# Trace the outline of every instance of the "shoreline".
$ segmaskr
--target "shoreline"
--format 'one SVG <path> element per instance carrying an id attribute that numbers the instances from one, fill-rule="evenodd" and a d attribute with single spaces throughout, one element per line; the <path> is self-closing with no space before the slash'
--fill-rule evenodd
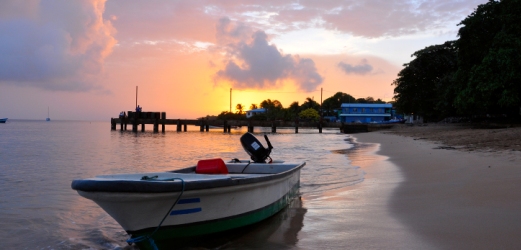
<path id="1" fill-rule="evenodd" d="M 415 125 L 397 124 L 390 129 L 382 132 L 408 137 L 413 137 L 417 140 L 425 140 L 442 144 L 450 149 L 455 149 L 465 151 L 492 152 L 497 152 L 504 153 L 508 151 L 517 152 L 521 154 L 521 126 L 486 126 L 481 124 L 465 123 L 446 124 L 442 123 L 427 123 Z"/>
<path id="2" fill-rule="evenodd" d="M 392 130 L 351 135 L 361 143 L 378 143 L 380 147 L 376 154 L 388 157 L 387 161 L 396 165 L 403 178 L 391 193 L 387 206 L 390 215 L 406 227 L 411 233 L 411 239 L 420 240 L 428 246 L 445 249 L 518 249 L 521 245 L 518 233 L 521 229 L 521 178 L 521 163 L 518 151 L 490 150 L 483 148 L 473 151 L 456 148 L 452 150 L 442 149 L 440 141 L 427 141 L 427 138 L 417 139 L 418 134 L 407 132 L 406 128 L 399 134 Z M 422 128 L 421 133 L 429 134 L 430 128 Z M 382 171 L 382 169 L 376 168 L 372 171 Z M 407 133 L 414 136 L 403 136 Z"/>

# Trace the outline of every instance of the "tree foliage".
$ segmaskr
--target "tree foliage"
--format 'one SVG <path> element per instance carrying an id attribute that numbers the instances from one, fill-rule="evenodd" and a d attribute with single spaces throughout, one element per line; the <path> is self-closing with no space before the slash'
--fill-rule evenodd
<path id="1" fill-rule="evenodd" d="M 239 104 L 236 105 L 237 114 L 244 114 L 244 107 L 243 105 L 239 103 Z"/>
<path id="2" fill-rule="evenodd" d="M 318 121 L 320 119 L 320 115 L 319 115 L 318 111 L 312 108 L 308 108 L 300 112 L 299 115 L 300 118 L 314 121 Z"/>
<path id="3" fill-rule="evenodd" d="M 342 103 L 355 103 L 356 99 L 352 96 L 348 94 L 341 92 L 337 92 L 332 96 L 324 100 L 322 105 L 326 115 L 330 115 L 334 114 L 333 110 L 335 109 L 339 109 L 340 108 Z"/>
<path id="4" fill-rule="evenodd" d="M 413 113 L 423 116 L 427 119 L 439 119 L 441 115 L 448 114 L 452 109 L 452 102 L 447 102 L 450 93 L 452 76 L 457 69 L 457 52 L 454 41 L 438 45 L 430 46 L 415 52 L 412 56 L 416 57 L 410 63 L 403 65 L 406 67 L 400 71 L 397 78 L 392 84 L 396 86 L 394 90 L 396 103 L 395 104 L 398 110 L 405 113 Z"/>
<path id="5" fill-rule="evenodd" d="M 283 106 L 280 101 L 276 100 L 266 99 L 260 103 L 260 107 L 266 109 L 266 114 L 265 114 L 268 120 L 275 120 L 284 119 L 286 111 L 285 113 Z"/>
<path id="6" fill-rule="evenodd" d="M 262 101 L 258 106 L 255 104 L 251 104 L 250 109 L 265 108 L 267 113 L 255 115 L 249 119 L 258 120 L 276 120 L 293 121 L 296 119 L 301 118 L 311 120 L 320 119 L 319 109 L 320 111 L 320 104 L 309 97 L 307 97 L 303 104 L 299 106 L 299 102 L 293 102 L 285 109 L 280 101 L 268 99 Z M 351 95 L 341 92 L 337 92 L 336 94 L 326 99 L 323 103 L 324 115 L 338 115 L 333 111 L 340 109 L 342 103 L 354 103 L 358 101 Z M 245 106 L 241 104 L 237 104 L 236 107 L 236 114 L 224 111 L 216 117 L 222 120 L 237 120 L 246 119 L 243 110 Z M 359 98 L 365 103 L 385 103 L 379 99 L 375 100 L 371 96 L 366 98 Z M 313 114 L 308 109 L 316 110 Z M 314 115 L 316 112 L 317 116 Z"/>
<path id="7" fill-rule="evenodd" d="M 302 104 L 301 109 L 301 110 L 308 109 L 314 109 L 318 111 L 320 108 L 320 104 L 313 99 L 309 97 L 307 97 L 305 102 Z"/>
<path id="8" fill-rule="evenodd" d="M 491 0 L 486 3 L 478 6 L 475 11 L 462 21 L 458 40 L 447 42 L 441 45 L 430 46 L 413 54 L 415 58 L 410 63 L 406 64 L 394 82 L 396 107 L 406 113 L 415 113 L 431 119 L 440 118 L 457 113 L 461 115 L 504 114 L 518 115 L 521 104 L 521 31 L 521 0 Z"/>
<path id="9" fill-rule="evenodd" d="M 459 24 L 464 26 L 459 30 L 459 39 L 457 43 L 459 50 L 458 58 L 460 66 L 457 73 L 457 83 L 461 86 L 455 102 L 462 112 L 474 114 L 493 113 L 516 113 L 521 105 L 521 14 L 521 0 L 491 1 L 485 4 L 479 5 L 477 9 Z"/>
<path id="10" fill-rule="evenodd" d="M 369 97 L 363 98 L 357 98 L 355 101 L 355 103 L 370 103 L 368 104 L 377 103 L 386 103 L 380 99 L 374 100 L 374 98 L 370 96 Z"/>
<path id="11" fill-rule="evenodd" d="M 244 114 L 234 113 L 227 111 L 222 111 L 217 117 L 218 120 L 242 120 L 246 119 L 246 116 Z"/>

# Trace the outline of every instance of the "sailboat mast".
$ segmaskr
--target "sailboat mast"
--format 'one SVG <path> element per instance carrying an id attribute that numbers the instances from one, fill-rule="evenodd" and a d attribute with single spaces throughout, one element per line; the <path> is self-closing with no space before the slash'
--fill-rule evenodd
<path id="1" fill-rule="evenodd" d="M 46 119 L 46 121 L 50 121 L 50 119 L 49 116 L 50 118 L 49 111 L 49 105 L 48 107 L 48 115 Z"/>

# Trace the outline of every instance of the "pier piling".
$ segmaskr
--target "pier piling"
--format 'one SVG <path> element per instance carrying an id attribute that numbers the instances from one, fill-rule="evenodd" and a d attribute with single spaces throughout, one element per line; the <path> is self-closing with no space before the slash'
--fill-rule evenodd
<path id="1" fill-rule="evenodd" d="M 159 129 L 158 126 L 159 128 L 158 124 L 159 126 L 158 121 L 156 118 L 153 125 L 153 129 L 154 133 L 158 133 L 159 131 Z"/>
<path id="2" fill-rule="evenodd" d="M 248 124 L 248 132 L 253 133 L 254 129 L 254 126 L 253 126 L 251 121 L 249 121 Z"/>
<path id="3" fill-rule="evenodd" d="M 162 131 L 164 134 L 165 130 L 165 126 L 166 116 L 166 112 L 161 112 L 162 126 Z"/>
<path id="4" fill-rule="evenodd" d="M 111 118 L 111 130 L 116 130 L 116 122 L 114 118 Z"/>

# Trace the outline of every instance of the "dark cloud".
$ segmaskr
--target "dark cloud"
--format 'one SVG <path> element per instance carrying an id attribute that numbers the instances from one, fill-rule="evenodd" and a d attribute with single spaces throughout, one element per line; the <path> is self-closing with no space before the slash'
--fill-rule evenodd
<path id="1" fill-rule="evenodd" d="M 115 40 L 112 36 L 112 27 L 101 19 L 103 5 L 97 2 L 80 2 L 61 0 L 63 1 L 43 1 L 38 4 L 25 6 L 9 4 L 19 15 L 0 18 L 0 84 L 10 84 L 20 86 L 31 86 L 49 90 L 80 91 L 99 90 L 95 83 L 102 71 L 103 61 L 115 44 Z"/>
<path id="2" fill-rule="evenodd" d="M 297 59 L 298 63 L 292 72 L 292 76 L 300 86 L 304 90 L 310 92 L 315 90 L 317 86 L 323 82 L 323 77 L 318 73 L 313 60 L 306 58 Z"/>
<path id="3" fill-rule="evenodd" d="M 233 22 L 227 17 L 220 18 L 216 27 L 216 32 L 217 42 L 220 44 L 226 44 L 232 42 L 236 42 L 245 40 L 249 39 L 252 33 L 253 33 L 253 29 L 241 22 Z"/>
<path id="4" fill-rule="evenodd" d="M 275 87 L 281 80 L 288 79 L 292 80 L 298 85 L 301 90 L 308 91 L 312 91 L 323 82 L 322 76 L 318 73 L 313 60 L 306 58 L 302 58 L 288 54 L 286 55 L 279 51 L 276 46 L 268 43 L 268 37 L 264 31 L 258 31 L 252 34 L 252 39 L 250 43 L 240 40 L 234 43 L 228 43 L 224 45 L 230 58 L 226 63 L 226 67 L 215 74 L 218 79 L 225 79 L 231 81 L 235 87 L 242 88 L 266 88 Z M 243 33 L 237 33 L 237 27 L 244 31 L 243 25 L 238 25 L 230 28 L 231 22 L 226 19 L 221 19 L 218 26 L 217 37 L 230 37 L 234 38 L 241 37 Z M 218 27 L 225 24 L 226 27 Z M 219 40 L 227 40 L 222 38 Z"/>
<path id="5" fill-rule="evenodd" d="M 338 67 L 344 72 L 347 74 L 351 74 L 364 75 L 371 73 L 373 69 L 373 67 L 366 62 L 368 61 L 364 59 L 361 63 L 357 65 L 353 65 L 342 62 L 338 63 Z"/>

